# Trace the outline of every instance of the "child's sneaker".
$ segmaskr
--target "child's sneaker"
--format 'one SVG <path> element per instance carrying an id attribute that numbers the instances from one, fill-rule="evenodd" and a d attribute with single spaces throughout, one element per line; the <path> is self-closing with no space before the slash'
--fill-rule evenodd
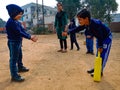
<path id="1" fill-rule="evenodd" d="M 56 52 L 62 52 L 64 50 L 61 49 Z"/>
<path id="2" fill-rule="evenodd" d="M 94 52 L 90 52 L 91 55 L 94 55 Z"/>
<path id="3" fill-rule="evenodd" d="M 16 82 L 23 82 L 25 79 L 19 75 L 15 77 L 13 77 L 12 76 L 11 81 Z"/>
<path id="4" fill-rule="evenodd" d="M 88 52 L 87 50 L 86 54 L 90 54 L 89 50 Z"/>
<path id="5" fill-rule="evenodd" d="M 87 74 L 88 73 L 90 74 L 94 72 L 94 69 L 90 69 L 92 70 L 87 70 Z"/>
<path id="6" fill-rule="evenodd" d="M 91 73 L 91 77 L 94 77 L 94 73 Z M 103 72 L 101 72 L 101 78 L 103 76 Z"/>
<path id="7" fill-rule="evenodd" d="M 29 69 L 23 66 L 19 68 L 18 67 L 18 72 L 28 72 L 29 70 Z"/>
<path id="8" fill-rule="evenodd" d="M 79 48 L 76 50 L 79 51 L 81 49 Z"/>
<path id="9" fill-rule="evenodd" d="M 63 50 L 62 53 L 66 53 L 67 51 L 68 50 Z"/>

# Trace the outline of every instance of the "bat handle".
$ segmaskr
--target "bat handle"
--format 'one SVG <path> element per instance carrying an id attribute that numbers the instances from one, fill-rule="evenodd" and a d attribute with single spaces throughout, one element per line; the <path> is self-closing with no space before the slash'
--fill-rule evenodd
<path id="1" fill-rule="evenodd" d="M 100 51 L 98 51 L 98 57 L 100 57 Z"/>

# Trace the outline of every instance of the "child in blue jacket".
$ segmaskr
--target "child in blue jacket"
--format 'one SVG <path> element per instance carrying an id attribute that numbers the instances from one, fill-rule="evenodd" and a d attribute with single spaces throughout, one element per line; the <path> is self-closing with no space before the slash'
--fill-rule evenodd
<path id="1" fill-rule="evenodd" d="M 70 33 L 70 36 L 71 48 L 70 50 L 73 50 L 73 44 L 76 43 L 74 44 L 76 45 L 78 52 L 80 48 L 78 43 L 76 39 L 76 33 Z M 76 27 L 75 22 L 75 20 L 73 18 L 70 22 L 69 27 L 68 25 L 68 30 L 69 30 Z"/>
<path id="2" fill-rule="evenodd" d="M 77 15 L 78 20 L 80 24 L 81 25 L 73 29 L 70 29 L 72 30 L 68 32 L 73 33 L 78 32 L 84 29 L 88 30 L 85 32 L 89 32 L 92 33 L 95 38 L 96 36 L 97 42 L 97 52 L 99 51 L 101 53 L 102 61 L 102 70 L 101 75 L 103 75 L 103 71 L 105 66 L 108 59 L 109 54 L 112 42 L 112 34 L 109 28 L 104 25 L 100 20 L 95 19 L 91 19 L 91 17 L 90 12 L 86 9 L 84 9 L 80 11 Z M 95 75 L 92 73 L 94 73 L 94 69 L 89 70 L 87 72 L 91 74 L 91 76 Z"/>
<path id="3" fill-rule="evenodd" d="M 87 31 L 89 30 L 85 30 L 86 42 L 86 46 L 87 50 L 86 54 L 89 54 L 94 55 L 94 36 L 89 32 Z"/>
<path id="4" fill-rule="evenodd" d="M 23 37 L 27 39 L 32 40 L 34 42 L 38 41 L 36 40 L 38 39 L 34 36 L 32 36 L 26 33 L 24 28 L 22 26 L 20 22 L 18 21 L 22 16 L 24 12 L 22 8 L 17 5 L 13 4 L 10 4 L 6 6 L 6 8 L 10 17 L 8 20 L 6 24 L 6 28 L 8 41 L 8 45 L 10 56 L 9 65 L 10 65 L 11 81 L 20 82 L 24 81 L 24 78 L 19 75 L 18 72 L 18 71 L 21 72 L 25 72 L 29 70 L 28 68 L 27 70 L 27 68 L 23 66 L 22 59 L 22 48 L 21 50 L 22 44 L 22 39 Z"/>

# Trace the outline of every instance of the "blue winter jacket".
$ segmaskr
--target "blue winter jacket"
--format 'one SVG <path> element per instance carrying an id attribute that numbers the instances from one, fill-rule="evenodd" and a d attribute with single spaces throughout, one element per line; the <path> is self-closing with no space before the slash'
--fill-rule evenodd
<path id="1" fill-rule="evenodd" d="M 20 12 L 24 13 L 23 9 L 20 7 L 14 4 L 10 4 L 6 6 L 6 8 L 8 11 L 8 13 L 10 17 L 7 22 L 6 24 L 6 28 L 8 40 L 18 41 L 22 41 L 22 37 L 29 39 L 31 38 L 31 35 L 30 35 L 26 33 L 24 28 L 22 26 L 20 22 L 16 20 L 14 20 L 15 16 L 17 16 Z"/>
<path id="2" fill-rule="evenodd" d="M 15 20 L 11 18 L 7 21 L 6 28 L 8 40 L 18 41 L 22 41 L 22 37 L 29 39 L 31 38 L 31 35 L 30 35 L 26 33 L 24 28 L 22 26 L 20 22 Z"/>
<path id="3" fill-rule="evenodd" d="M 75 20 L 73 19 L 69 22 L 72 22 L 72 24 L 69 24 L 68 29 L 68 31 L 76 27 Z M 68 33 L 70 34 L 70 38 L 71 42 L 76 42 L 76 33 Z"/>
<path id="4" fill-rule="evenodd" d="M 75 28 L 70 30 L 69 33 L 73 33 L 77 32 L 82 31 L 82 30 L 87 28 L 89 32 L 93 34 L 93 36 L 95 36 L 97 38 L 98 42 L 98 47 L 101 48 L 103 47 L 103 42 L 111 33 L 110 29 L 103 24 L 100 20 L 92 19 L 90 21 L 90 25 L 88 26 L 79 26 Z"/>

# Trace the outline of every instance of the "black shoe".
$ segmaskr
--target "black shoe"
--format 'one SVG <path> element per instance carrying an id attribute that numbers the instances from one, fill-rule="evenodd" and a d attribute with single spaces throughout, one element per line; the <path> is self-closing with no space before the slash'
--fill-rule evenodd
<path id="1" fill-rule="evenodd" d="M 64 50 L 62 49 L 61 49 L 56 52 L 62 52 Z"/>
<path id="2" fill-rule="evenodd" d="M 63 50 L 62 53 L 67 53 L 67 50 Z"/>
<path id="3" fill-rule="evenodd" d="M 29 70 L 29 69 L 23 66 L 20 68 L 18 68 L 18 72 L 28 72 Z"/>
<path id="4" fill-rule="evenodd" d="M 87 50 L 86 54 L 90 54 L 89 50 L 88 52 Z"/>
<path id="5" fill-rule="evenodd" d="M 91 77 L 94 77 L 94 73 L 91 73 Z M 101 72 L 101 78 L 103 76 L 103 72 Z"/>
<path id="6" fill-rule="evenodd" d="M 94 69 L 90 69 L 92 70 L 89 70 L 86 72 L 90 74 L 94 72 Z"/>
<path id="7" fill-rule="evenodd" d="M 89 53 L 92 55 L 94 55 L 94 53 L 92 52 Z"/>
<path id="8" fill-rule="evenodd" d="M 76 50 L 79 51 L 81 49 L 79 48 Z"/>
<path id="9" fill-rule="evenodd" d="M 94 73 L 91 73 L 91 77 L 94 77 Z"/>
<path id="10" fill-rule="evenodd" d="M 23 82 L 25 79 L 19 75 L 15 77 L 13 77 L 12 76 L 11 81 L 16 82 Z"/>

